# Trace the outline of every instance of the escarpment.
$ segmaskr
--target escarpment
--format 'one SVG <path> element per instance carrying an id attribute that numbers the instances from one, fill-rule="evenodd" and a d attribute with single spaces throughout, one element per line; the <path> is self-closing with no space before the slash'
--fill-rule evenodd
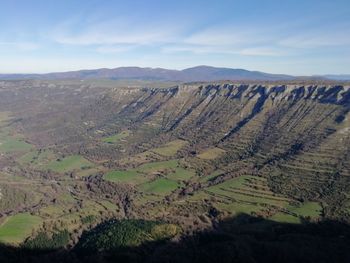
<path id="1" fill-rule="evenodd" d="M 5 85 L 1 92 L 0 109 L 12 111 L 17 118 L 11 118 L 11 125 L 26 136 L 27 140 L 38 148 L 50 148 L 59 156 L 81 155 L 100 168 L 86 167 L 88 171 L 97 172 L 93 180 L 103 180 L 110 171 L 125 171 L 141 176 L 135 181 L 129 182 L 136 199 L 142 198 L 155 182 L 170 183 L 171 190 L 162 196 L 152 195 L 152 200 L 139 205 L 130 201 L 129 212 L 144 216 L 145 211 L 157 208 L 157 204 L 165 205 L 175 214 L 194 214 L 213 208 L 235 214 L 240 209 L 270 217 L 280 213 L 296 216 L 295 208 L 313 201 L 319 205 L 317 216 L 340 219 L 350 221 L 350 87 L 342 84 L 313 85 L 264 83 L 260 84 L 235 84 L 231 82 L 183 84 L 166 88 L 144 87 L 129 87 L 101 88 L 79 83 L 69 86 L 57 83 L 29 82 L 15 83 Z M 141 166 L 153 163 L 172 167 L 143 173 Z M 146 185 L 142 189 L 138 182 L 142 182 Z M 176 179 L 168 178 L 173 172 Z"/>
<path id="2" fill-rule="evenodd" d="M 243 173 L 254 173 L 267 179 L 270 187 L 276 192 L 302 200 L 316 200 L 327 203 L 326 213 L 332 216 L 337 213 L 330 207 L 349 206 L 350 201 L 345 193 L 350 193 L 350 122 L 349 118 L 350 100 L 350 90 L 349 86 L 333 85 L 324 86 L 316 85 L 303 86 L 299 85 L 264 85 L 205 84 L 201 85 L 183 85 L 166 89 L 141 89 L 126 95 L 120 90 L 116 90 L 111 93 L 111 103 L 115 109 L 113 117 L 103 124 L 105 129 L 113 129 L 120 124 L 113 123 L 112 119 L 124 120 L 122 125 L 126 125 L 135 130 L 135 145 L 154 145 L 178 138 L 188 141 L 190 145 L 181 154 L 190 159 L 189 152 L 200 152 L 204 149 L 216 147 L 226 151 L 223 155 L 207 162 L 224 172 L 219 181 L 226 180 Z M 152 129 L 152 133 L 147 138 L 137 139 L 137 132 L 143 130 Z"/>

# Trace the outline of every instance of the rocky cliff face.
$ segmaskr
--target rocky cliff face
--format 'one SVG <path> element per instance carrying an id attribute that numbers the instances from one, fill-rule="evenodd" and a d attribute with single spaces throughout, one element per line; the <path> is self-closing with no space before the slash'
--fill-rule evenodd
<path id="1" fill-rule="evenodd" d="M 145 129 L 151 127 L 157 131 L 156 136 L 145 138 L 154 144 L 175 137 L 191 142 L 188 151 L 197 152 L 204 148 L 217 147 L 225 150 L 225 154 L 210 163 L 227 172 L 220 180 L 225 180 L 247 169 L 268 179 L 271 188 L 276 192 L 295 197 L 301 200 L 319 200 L 327 202 L 326 213 L 333 213 L 342 206 L 343 213 L 350 208 L 350 200 L 347 196 L 350 190 L 350 88 L 346 86 L 260 85 L 205 84 L 203 85 L 185 85 L 164 89 L 115 90 L 100 103 L 104 108 L 103 112 L 112 112 L 104 107 L 114 107 L 114 111 L 109 117 L 109 121 L 103 120 L 104 128 L 115 127 L 113 120 L 124 120 L 123 125 L 127 124 L 136 129 Z"/>

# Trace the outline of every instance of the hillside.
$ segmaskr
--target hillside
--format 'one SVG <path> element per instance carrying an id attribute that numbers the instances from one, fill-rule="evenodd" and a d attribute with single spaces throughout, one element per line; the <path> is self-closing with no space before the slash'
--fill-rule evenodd
<path id="1" fill-rule="evenodd" d="M 142 219 L 153 223 L 125 223 L 125 227 L 131 227 L 131 235 L 116 237 L 116 246 L 129 242 L 135 234 L 142 245 L 150 243 L 174 241 L 200 231 L 218 229 L 218 224 L 239 218 L 243 213 L 252 219 L 238 223 L 248 224 L 247 231 L 259 240 L 259 231 L 249 224 L 258 218 L 262 227 L 272 225 L 277 234 L 270 240 L 285 239 L 278 229 L 291 233 L 306 234 L 317 248 L 317 241 L 311 233 L 320 224 L 329 220 L 350 224 L 350 85 L 346 83 L 316 82 L 260 82 L 242 83 L 227 81 L 183 84 L 154 82 L 116 81 L 19 80 L 0 82 L 0 180 L 1 197 L 0 238 L 2 242 L 38 248 L 43 244 L 54 244 L 55 249 L 63 247 L 95 246 L 95 242 L 110 244 L 108 231 L 123 232 L 124 225 L 113 225 L 124 219 Z M 254 248 L 255 241 L 244 242 L 238 241 Z M 236 241 L 229 235 L 230 245 Z M 258 243 L 261 249 L 266 243 Z M 321 233 L 319 238 L 328 239 Z M 23 221 L 31 223 L 24 226 Z"/>

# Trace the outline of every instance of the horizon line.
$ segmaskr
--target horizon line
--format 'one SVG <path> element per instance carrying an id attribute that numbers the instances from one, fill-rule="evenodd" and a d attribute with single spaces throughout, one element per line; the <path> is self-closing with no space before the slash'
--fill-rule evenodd
<path id="1" fill-rule="evenodd" d="M 330 73 L 322 74 L 318 73 L 312 74 L 298 75 L 286 73 L 277 73 L 259 70 L 250 69 L 244 68 L 219 66 L 203 65 L 199 65 L 182 68 L 155 67 L 150 67 L 144 66 L 146 67 L 131 65 L 127 66 L 108 67 L 88 68 L 84 68 L 68 70 L 62 70 L 42 72 L 0 72 L 0 75 L 43 75 L 52 74 L 65 73 L 85 71 L 109 70 L 124 68 L 129 68 L 150 69 L 155 70 L 160 69 L 172 71 L 178 71 L 180 72 L 189 69 L 204 67 L 221 69 L 244 70 L 252 72 L 257 72 L 278 75 L 286 75 L 294 77 L 310 77 L 325 76 L 329 75 L 334 76 L 345 76 L 350 75 L 350 73 Z"/>

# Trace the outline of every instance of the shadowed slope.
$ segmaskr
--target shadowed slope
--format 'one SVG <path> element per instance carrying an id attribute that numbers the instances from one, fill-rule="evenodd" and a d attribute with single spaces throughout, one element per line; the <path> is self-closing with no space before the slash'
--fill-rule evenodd
<path id="1" fill-rule="evenodd" d="M 76 263 L 85 262 L 188 262 L 281 262 L 348 262 L 350 258 L 348 247 L 350 240 L 350 229 L 349 225 L 334 221 L 328 221 L 316 223 L 305 222 L 299 225 L 277 223 L 260 218 L 253 217 L 242 214 L 234 218 L 217 223 L 215 229 L 197 233 L 191 236 L 184 236 L 178 241 L 167 241 L 161 238 L 157 241 L 148 241 L 146 237 L 140 245 L 132 246 L 125 245 L 118 247 L 108 245 L 104 250 L 101 243 L 95 244 L 99 249 L 96 251 L 93 246 L 94 239 L 98 243 L 98 235 L 104 233 L 97 231 L 101 226 L 92 231 L 93 235 L 89 239 L 90 245 L 85 248 L 78 243 L 77 248 L 72 250 L 34 250 L 2 246 L 0 250 L 0 258 L 2 262 L 72 262 Z M 113 235 L 121 235 L 110 230 L 110 238 L 113 239 Z M 141 237 L 140 232 L 131 231 L 128 235 L 136 234 Z M 82 243 L 86 242 L 83 237 Z M 135 244 L 141 240 L 137 239 Z M 124 226 L 125 230 L 130 230 Z"/>

